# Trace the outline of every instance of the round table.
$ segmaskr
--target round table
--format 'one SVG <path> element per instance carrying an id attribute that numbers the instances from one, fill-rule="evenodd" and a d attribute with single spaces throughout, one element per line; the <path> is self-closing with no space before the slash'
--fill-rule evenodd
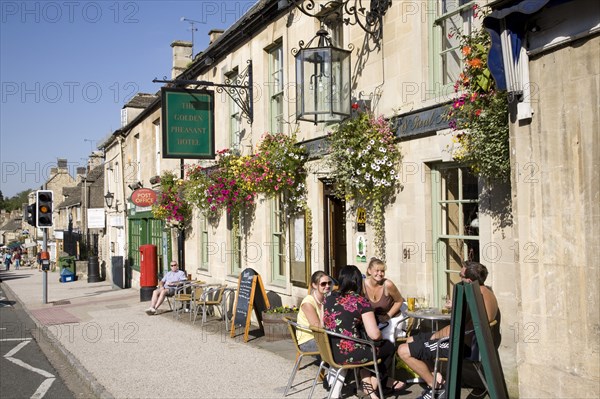
<path id="1" fill-rule="evenodd" d="M 446 314 L 442 313 L 440 309 L 434 308 L 430 308 L 425 310 L 423 309 L 415 311 L 410 311 L 406 312 L 406 315 L 413 318 L 421 320 L 427 320 L 431 321 L 432 325 L 432 331 L 434 332 L 438 330 L 438 325 L 440 321 L 451 321 L 451 314 Z"/>

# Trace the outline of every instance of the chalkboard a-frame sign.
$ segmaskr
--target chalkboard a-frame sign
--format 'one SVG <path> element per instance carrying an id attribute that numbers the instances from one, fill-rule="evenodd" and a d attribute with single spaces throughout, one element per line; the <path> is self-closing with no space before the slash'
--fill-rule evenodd
<path id="1" fill-rule="evenodd" d="M 270 306 L 260 275 L 254 270 L 250 268 L 246 268 L 240 274 L 238 281 L 238 288 L 235 303 L 235 314 L 232 321 L 231 328 L 231 337 L 235 337 L 235 332 L 236 326 L 244 326 L 244 342 L 248 342 L 248 336 L 252 312 L 254 310 L 257 319 L 259 323 L 259 327 L 264 331 L 262 323 L 262 311 L 268 309 Z"/>

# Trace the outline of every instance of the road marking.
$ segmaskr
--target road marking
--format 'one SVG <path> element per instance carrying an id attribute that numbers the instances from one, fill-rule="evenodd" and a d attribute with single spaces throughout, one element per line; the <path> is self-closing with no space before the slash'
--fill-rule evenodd
<path id="1" fill-rule="evenodd" d="M 55 379 L 56 378 L 47 378 L 47 379 L 43 381 L 36 391 L 31 397 L 31 399 L 39 399 L 43 398 L 51 386 Z"/>
<path id="2" fill-rule="evenodd" d="M 31 341 L 31 338 L 15 338 L 11 339 L 3 339 L 0 341 L 22 341 L 5 355 L 4 358 L 18 366 L 41 375 L 46 378 L 35 391 L 31 398 L 40 399 L 44 397 L 56 378 L 54 375 L 46 371 L 30 365 L 19 359 L 12 357 L 16 354 Z"/>

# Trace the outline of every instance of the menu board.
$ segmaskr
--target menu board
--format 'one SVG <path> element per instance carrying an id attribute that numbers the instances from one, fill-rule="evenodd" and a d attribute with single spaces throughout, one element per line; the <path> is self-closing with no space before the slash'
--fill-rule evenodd
<path id="1" fill-rule="evenodd" d="M 254 311 L 260 327 L 263 331 L 262 318 L 262 311 L 268 309 L 270 305 L 260 276 L 255 270 L 248 268 L 242 271 L 238 279 L 238 286 L 235 304 L 235 312 L 231 326 L 231 337 L 235 337 L 235 330 L 237 326 L 244 326 L 244 341 L 247 343 L 252 311 Z"/>

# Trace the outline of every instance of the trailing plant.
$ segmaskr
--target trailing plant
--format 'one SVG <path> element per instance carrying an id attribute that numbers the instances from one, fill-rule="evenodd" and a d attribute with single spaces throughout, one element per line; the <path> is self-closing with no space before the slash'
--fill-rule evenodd
<path id="1" fill-rule="evenodd" d="M 262 193 L 268 198 L 282 196 L 284 212 L 289 217 L 301 212 L 305 207 L 306 201 L 306 187 L 305 183 L 306 175 L 305 165 L 307 158 L 306 150 L 302 147 L 296 145 L 296 135 L 289 136 L 284 134 L 273 134 L 265 133 L 254 155 L 242 158 L 240 163 L 242 167 L 236 170 L 239 177 L 244 183 L 245 187 L 250 191 Z"/>
<path id="2" fill-rule="evenodd" d="M 400 188 L 398 169 L 402 156 L 395 142 L 395 137 L 390 124 L 383 116 L 376 117 L 368 112 L 363 112 L 337 126 L 328 137 L 331 152 L 328 161 L 335 182 L 334 191 L 335 195 L 351 203 L 350 210 L 354 211 L 360 207 L 365 208 L 374 230 L 374 247 L 378 257 L 385 259 L 385 228 L 384 217 L 385 209 L 395 198 L 396 194 Z"/>
<path id="3" fill-rule="evenodd" d="M 216 210 L 208 206 L 208 190 L 214 183 L 211 177 L 211 168 L 205 168 L 197 164 L 195 165 L 186 165 L 186 182 L 184 192 L 185 197 L 188 201 L 191 204 L 197 208 L 208 217 L 212 219 L 216 218 L 218 216 Z"/>
<path id="4" fill-rule="evenodd" d="M 451 109 L 448 114 L 450 127 L 455 131 L 454 142 L 459 144 L 452 154 L 455 159 L 468 165 L 474 174 L 481 177 L 492 179 L 509 180 L 510 174 L 508 112 L 507 95 L 505 91 L 498 90 L 487 66 L 487 58 L 491 43 L 489 34 L 482 27 L 468 36 L 457 29 L 453 30 L 449 36 L 458 35 L 460 44 L 464 68 L 454 86 L 456 96 L 453 101 Z M 482 18 L 486 15 L 474 4 L 475 18 Z"/>
<path id="5" fill-rule="evenodd" d="M 242 211 L 253 206 L 254 204 L 256 193 L 251 191 L 245 186 L 243 181 L 239 176 L 243 163 L 243 158 L 228 149 L 218 151 L 217 162 L 215 169 L 211 171 L 210 176 L 211 181 L 206 190 L 206 205 L 210 212 L 218 213 L 223 210 L 236 216 Z"/>
<path id="6" fill-rule="evenodd" d="M 170 171 L 165 171 L 160 178 L 160 192 L 158 201 L 152 207 L 152 211 L 154 218 L 165 221 L 170 226 L 183 229 L 191 222 L 192 207 L 183 194 L 184 188 L 184 181 L 176 177 L 174 173 Z"/>

